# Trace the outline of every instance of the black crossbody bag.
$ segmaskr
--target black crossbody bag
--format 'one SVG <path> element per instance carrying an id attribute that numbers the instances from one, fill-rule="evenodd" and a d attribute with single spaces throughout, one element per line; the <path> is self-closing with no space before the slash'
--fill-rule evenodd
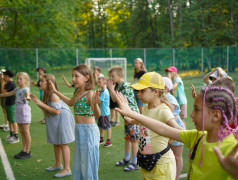
<path id="1" fill-rule="evenodd" d="M 166 153 L 170 150 L 170 148 L 169 143 L 168 145 L 165 149 L 160 152 L 153 154 L 145 155 L 141 154 L 138 150 L 137 157 L 137 158 L 139 166 L 148 171 L 151 171 L 153 169 L 157 162 L 160 158 L 160 157 Z"/>

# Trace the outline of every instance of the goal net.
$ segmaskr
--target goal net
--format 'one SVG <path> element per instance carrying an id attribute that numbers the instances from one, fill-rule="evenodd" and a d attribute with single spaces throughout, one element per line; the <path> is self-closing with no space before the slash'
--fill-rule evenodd
<path id="1" fill-rule="evenodd" d="M 99 66 L 101 68 L 101 72 L 104 76 L 108 77 L 108 70 L 112 67 L 116 65 L 121 66 L 123 69 L 124 73 L 123 77 L 126 82 L 127 82 L 127 59 L 125 58 L 88 58 L 85 60 L 85 64 L 89 66 L 92 71 L 95 66 Z"/>

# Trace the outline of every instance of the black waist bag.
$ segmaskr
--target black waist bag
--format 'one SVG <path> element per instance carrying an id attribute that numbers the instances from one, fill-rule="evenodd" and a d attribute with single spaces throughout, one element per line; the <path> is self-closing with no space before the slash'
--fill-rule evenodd
<path id="1" fill-rule="evenodd" d="M 163 155 L 170 150 L 170 146 L 168 145 L 165 149 L 160 152 L 153 154 L 145 155 L 141 154 L 138 150 L 137 157 L 137 159 L 139 166 L 148 171 L 151 171 L 153 169 L 157 162 L 160 158 Z"/>

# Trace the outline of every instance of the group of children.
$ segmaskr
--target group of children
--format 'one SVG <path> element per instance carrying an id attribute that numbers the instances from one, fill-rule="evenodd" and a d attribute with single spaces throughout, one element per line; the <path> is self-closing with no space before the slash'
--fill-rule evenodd
<path id="1" fill-rule="evenodd" d="M 130 86 L 123 80 L 123 69 L 119 66 L 114 66 L 108 70 L 109 80 L 101 74 L 93 75 L 89 67 L 83 64 L 72 68 L 72 87 L 76 88 L 72 98 L 68 98 L 58 91 L 56 80 L 53 74 L 43 74 L 39 83 L 40 88 L 44 93 L 42 101 L 29 92 L 29 76 L 25 73 L 17 73 L 17 89 L 12 78 L 14 74 L 8 70 L 4 74 L 4 89 L 9 92 L 0 95 L 0 97 L 7 97 L 5 106 L 11 134 L 5 140 L 19 142 L 17 123 L 22 136 L 23 150 L 14 157 L 22 160 L 31 157 L 30 149 L 31 139 L 29 131 L 31 119 L 31 110 L 27 103 L 31 98 L 43 111 L 46 122 L 47 142 L 53 144 L 56 162 L 53 166 L 48 167 L 46 171 L 53 171 L 62 170 L 54 177 L 62 177 L 71 175 L 70 162 L 70 150 L 67 143 L 75 142 L 73 169 L 73 179 L 98 179 L 99 157 L 99 144 L 104 143 L 104 131 L 107 130 L 107 139 L 104 147 L 112 146 L 111 140 L 110 111 L 109 106 L 111 97 L 113 102 L 117 102 L 120 106 L 115 108 L 124 118 L 125 153 L 123 159 L 117 162 L 115 166 L 125 166 L 124 171 L 133 171 L 141 168 L 142 179 L 178 179 L 183 166 L 182 153 L 184 144 L 190 149 L 188 179 L 204 179 L 217 177 L 217 179 L 229 179 L 233 173 L 223 169 L 225 162 L 221 166 L 218 161 L 213 150 L 213 146 L 218 146 L 224 155 L 228 155 L 238 142 L 233 134 L 237 135 L 236 100 L 233 94 L 224 83 L 215 83 L 202 89 L 199 94 L 195 96 L 194 109 L 190 116 L 193 120 L 196 130 L 185 130 L 184 120 L 187 115 L 187 102 L 183 83 L 176 68 L 172 66 L 166 69 L 169 77 L 163 77 L 155 72 L 146 72 L 142 59 L 138 58 L 135 61 L 135 69 L 134 78 L 136 83 Z M 100 90 L 93 91 L 95 77 Z M 68 106 L 74 106 L 74 119 L 70 110 Z M 222 156 L 217 148 L 216 151 L 222 164 Z M 64 165 L 62 167 L 61 153 L 63 155 Z M 99 120 L 97 126 L 95 119 Z M 229 126 L 232 122 L 234 127 Z M 132 151 L 132 161 L 130 158 Z M 14 120 L 16 114 L 16 123 Z"/>

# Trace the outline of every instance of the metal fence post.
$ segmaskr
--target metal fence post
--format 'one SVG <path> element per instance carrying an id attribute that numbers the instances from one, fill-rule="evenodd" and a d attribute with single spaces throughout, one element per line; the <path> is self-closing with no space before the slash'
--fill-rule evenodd
<path id="1" fill-rule="evenodd" d="M 78 66 L 78 49 L 76 49 L 76 66 Z"/>
<path id="2" fill-rule="evenodd" d="M 36 48 L 36 68 L 38 68 L 38 48 Z M 38 82 L 39 78 L 38 71 L 37 73 L 36 71 L 37 80 Z"/>
<path id="3" fill-rule="evenodd" d="M 201 62 L 202 60 L 201 65 L 201 72 L 203 78 L 204 68 L 204 59 L 203 52 L 203 48 L 201 48 Z"/>
<path id="4" fill-rule="evenodd" d="M 229 68 L 229 46 L 227 46 L 227 74 L 228 76 Z"/>
<path id="5" fill-rule="evenodd" d="M 146 68 L 146 48 L 144 48 L 144 65 Z"/>
<path id="6" fill-rule="evenodd" d="M 112 48 L 110 48 L 110 58 L 114 57 L 113 56 L 112 52 Z M 110 61 L 111 63 L 111 68 L 112 66 L 112 60 Z"/>
<path id="7" fill-rule="evenodd" d="M 173 66 L 175 66 L 175 49 L 173 47 L 172 51 L 173 49 Z"/>

